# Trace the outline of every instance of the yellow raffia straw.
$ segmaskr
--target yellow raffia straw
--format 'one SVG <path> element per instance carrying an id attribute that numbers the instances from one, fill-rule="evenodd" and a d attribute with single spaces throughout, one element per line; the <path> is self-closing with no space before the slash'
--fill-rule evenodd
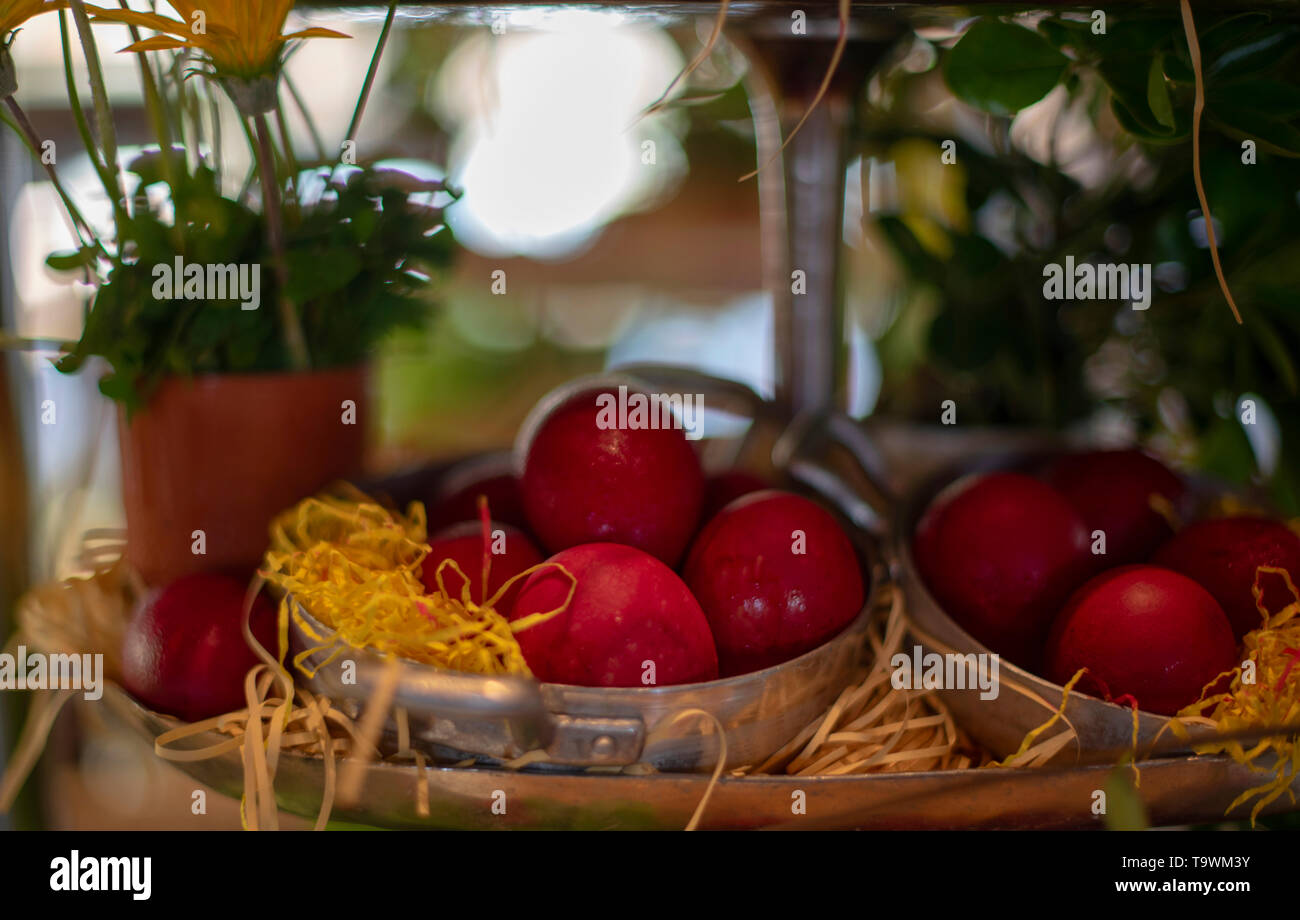
<path id="1" fill-rule="evenodd" d="M 576 590 L 577 578 L 560 564 L 542 563 L 515 575 L 479 605 L 471 597 L 470 580 L 453 559 L 441 560 L 434 573 L 435 591 L 428 594 L 421 574 L 429 551 L 423 505 L 412 503 L 405 515 L 386 509 L 352 486 L 341 484 L 328 493 L 307 499 L 279 516 L 272 524 L 270 545 L 261 576 L 286 592 L 279 609 L 280 667 L 284 669 L 289 617 L 317 644 L 293 656 L 293 668 L 310 677 L 348 648 L 373 650 L 388 663 L 353 735 L 357 742 L 338 775 L 336 797 L 344 805 L 358 801 L 367 765 L 378 757 L 377 744 L 395 694 L 402 659 L 460 671 L 486 674 L 532 676 L 514 634 L 557 616 L 569 607 Z M 263 743 L 260 722 L 246 726 L 246 789 L 253 789 L 258 807 L 246 820 L 254 828 L 275 821 L 273 792 L 270 788 L 293 693 L 291 684 Z M 559 607 L 510 622 L 494 607 L 514 584 L 543 568 L 555 568 L 570 579 L 569 591 Z M 421 774 L 425 758 L 409 748 L 409 724 L 398 754 L 403 760 L 413 756 Z M 445 574 L 450 569 L 462 579 L 459 599 L 447 589 Z M 417 786 L 417 812 L 427 813 L 427 787 Z M 255 709 L 257 687 L 248 684 L 249 710 Z M 327 631 L 324 635 L 302 614 L 306 610 Z M 264 751 L 264 761 L 252 756 L 256 750 Z M 307 661 L 323 654 L 323 659 L 310 666 Z"/>
<path id="2" fill-rule="evenodd" d="M 348 647 L 460 671 L 485 674 L 532 676 L 514 634 L 560 614 L 567 608 L 576 589 L 576 578 L 562 566 L 544 562 L 507 580 L 492 597 L 476 604 L 470 594 L 470 580 L 452 559 L 441 560 L 435 572 L 436 591 L 428 593 L 420 574 L 429 551 L 423 506 L 414 502 L 405 515 L 386 509 L 353 488 L 342 485 L 330 494 L 307 499 L 278 517 L 271 527 L 271 544 L 262 574 L 268 582 L 287 592 L 281 606 L 282 649 L 289 617 L 319 645 L 295 655 L 293 666 L 309 677 Z M 512 623 L 494 609 L 502 596 L 520 580 L 545 567 L 555 568 L 571 579 L 568 595 L 557 609 L 534 614 Z M 444 575 L 449 568 L 462 578 L 459 599 L 448 590 Z M 296 608 L 289 607 L 290 597 L 329 631 L 320 635 Z M 323 652 L 327 657 L 311 669 L 306 661 Z"/>
<path id="3" fill-rule="evenodd" d="M 1027 733 L 1018 750 L 1008 757 L 1001 761 L 996 761 L 989 765 L 1007 767 L 1016 765 L 1016 761 L 1020 758 L 1032 747 L 1033 743 L 1040 735 L 1059 721 L 1065 719 L 1065 712 L 1070 694 L 1086 672 L 1086 669 L 1079 669 L 1064 687 L 1060 706 L 1056 709 L 1048 720 L 1036 728 Z"/>
<path id="4" fill-rule="evenodd" d="M 1248 660 L 1255 662 L 1254 682 L 1243 681 L 1243 666 L 1233 669 L 1230 689 L 1182 709 L 1169 726 L 1178 737 L 1188 738 L 1186 725 L 1210 723 L 1223 732 L 1240 732 L 1273 725 L 1291 725 L 1300 719 L 1300 594 L 1286 569 L 1270 566 L 1258 566 L 1251 591 L 1263 621 L 1261 627 L 1248 633 L 1243 640 Z M 1286 793 L 1294 804 L 1296 798 L 1290 786 L 1300 772 L 1300 741 L 1294 736 L 1279 735 L 1261 740 L 1248 750 L 1238 741 L 1211 742 L 1196 746 L 1197 753 L 1224 753 L 1256 772 L 1273 772 L 1273 779 L 1243 792 L 1229 806 L 1225 814 L 1257 797 L 1250 816 L 1253 825 L 1264 808 Z M 1262 575 L 1280 576 L 1294 600 L 1276 613 L 1270 613 L 1263 603 Z M 1269 751 L 1276 756 L 1270 767 L 1257 762 Z"/>

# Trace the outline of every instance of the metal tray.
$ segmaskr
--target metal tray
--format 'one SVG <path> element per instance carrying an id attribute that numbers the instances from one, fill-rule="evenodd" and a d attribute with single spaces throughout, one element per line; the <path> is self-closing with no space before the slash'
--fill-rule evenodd
<path id="1" fill-rule="evenodd" d="M 699 826 L 708 829 L 813 828 L 1100 828 L 1104 819 L 1092 813 L 1095 792 L 1116 778 L 1116 767 L 1066 765 L 1025 769 L 995 769 L 825 777 L 724 777 L 715 784 Z M 376 826 L 484 829 L 564 828 L 587 829 L 678 829 L 686 826 L 709 788 L 709 776 L 698 773 L 612 774 L 609 769 L 548 771 L 534 766 L 519 771 L 490 766 L 417 768 L 405 763 L 366 764 L 359 805 L 334 808 L 335 819 Z M 1022 457 L 1061 443 L 983 432 L 977 437 L 945 432 L 941 445 L 930 432 L 862 425 L 835 417 L 799 419 L 754 435 L 790 478 L 824 494 L 858 526 L 861 534 L 909 533 L 914 512 L 938 486 L 937 480 L 914 489 L 903 479 L 924 461 L 934 466 L 939 453 L 976 457 L 969 468 L 1003 466 L 1012 452 Z M 1221 756 L 1174 756 L 1140 762 L 1141 782 L 1138 792 L 1153 826 L 1219 821 L 1234 798 L 1268 778 Z M 319 758 L 282 753 L 275 781 L 276 797 L 284 811 L 314 818 L 324 786 L 323 762 Z M 184 772 L 224 794 L 240 796 L 244 771 L 237 751 L 215 759 L 175 764 Z M 178 723 L 143 708 L 111 684 L 104 695 L 112 711 L 149 742 Z M 957 716 L 968 730 L 985 737 L 1007 714 L 987 707 Z M 389 480 L 399 501 L 428 487 L 428 473 Z M 896 558 L 897 542 L 884 544 L 879 563 L 896 575 L 909 572 L 906 553 Z M 1267 815 L 1295 809 L 1285 795 L 1263 811 Z M 428 814 L 417 812 L 417 791 L 422 783 L 427 790 Z M 906 464 L 898 461 L 928 444 L 924 456 Z M 1045 712 L 1040 707 L 1022 717 L 1039 725 Z M 502 793 L 508 806 L 502 815 L 491 809 Z M 793 814 L 796 798 L 806 801 L 806 814 Z M 1241 806 L 1227 818 L 1245 819 L 1249 808 Z M 907 493 L 908 500 L 891 502 L 894 493 Z M 193 738 L 196 748 L 217 739 Z M 1018 744 L 1024 732 L 1007 732 Z M 1129 710 L 1120 710 L 1130 731 Z"/>
<path id="2" fill-rule="evenodd" d="M 830 777 L 725 777 L 717 782 L 699 821 L 700 829 L 1083 829 L 1104 827 L 1103 818 L 1093 813 L 1094 792 L 1108 787 L 1116 772 L 1113 766 L 1011 770 L 991 769 Z M 423 771 L 409 765 L 373 762 L 365 767 L 359 806 L 334 808 L 331 819 L 380 827 L 496 830 L 515 829 L 661 830 L 685 828 L 709 788 L 709 777 L 697 774 L 612 775 L 601 773 L 556 773 L 434 766 Z M 1168 758 L 1141 763 L 1140 797 L 1154 826 L 1221 821 L 1237 794 L 1261 783 L 1261 776 L 1221 756 Z M 287 753 L 281 755 L 275 781 L 276 799 L 283 811 L 313 819 L 320 808 L 324 774 L 322 759 Z M 214 759 L 174 764 L 188 775 L 223 794 L 238 798 L 243 792 L 243 768 L 238 750 Z M 111 683 L 104 694 L 110 712 L 148 743 L 179 723 L 145 709 Z M 419 784 L 428 788 L 428 815 L 419 815 L 416 805 Z M 1278 814 L 1293 807 L 1284 795 L 1263 813 Z M 195 748 L 225 736 L 210 735 L 192 738 Z M 794 814 L 792 804 L 803 800 L 806 814 Z M 1229 818 L 1244 819 L 1249 809 L 1238 808 Z"/>

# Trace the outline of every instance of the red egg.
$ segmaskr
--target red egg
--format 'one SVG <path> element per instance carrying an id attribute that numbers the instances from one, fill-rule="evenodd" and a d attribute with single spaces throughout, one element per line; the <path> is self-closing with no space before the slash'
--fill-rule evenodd
<path id="1" fill-rule="evenodd" d="M 1041 659 L 1042 644 L 1053 617 L 1071 591 L 1084 581 L 1093 569 L 1087 530 L 1080 516 L 1058 492 L 1036 479 L 1013 473 L 999 473 L 962 479 L 937 496 L 917 527 L 913 548 L 916 566 L 928 589 L 946 612 L 979 642 L 1024 668 L 1036 670 Z"/>
<path id="2" fill-rule="evenodd" d="M 478 499 L 480 495 L 486 497 L 494 520 L 525 529 L 527 524 L 518 483 L 512 469 L 512 459 L 509 453 L 498 453 L 470 459 L 454 466 L 441 480 L 438 494 L 428 505 L 428 526 L 432 532 L 478 517 Z"/>
<path id="3" fill-rule="evenodd" d="M 195 574 L 178 579 L 143 603 L 135 612 L 125 631 L 122 662 L 124 686 L 133 696 L 153 710 L 193 722 L 245 708 L 244 681 L 247 671 L 260 661 L 246 643 L 242 630 L 243 607 L 247 584 L 225 575 Z M 276 653 L 276 610 L 265 596 L 259 595 L 251 611 L 250 628 L 255 638 L 272 654 Z"/>
<path id="4" fill-rule="evenodd" d="M 685 577 L 709 621 L 718 650 L 721 672 L 725 677 L 757 670 L 794 658 L 824 643 L 848 625 L 861 611 L 865 596 L 860 564 L 849 539 L 831 514 L 810 500 L 791 493 L 769 490 L 742 496 L 718 513 L 695 540 L 685 568 Z"/>
<path id="5" fill-rule="evenodd" d="M 701 522 L 708 522 L 723 508 L 742 496 L 771 488 L 771 484 L 757 475 L 741 469 L 730 469 L 708 477 L 705 483 L 704 504 L 700 518 Z"/>
<path id="6" fill-rule="evenodd" d="M 1083 667 L 1088 671 L 1078 686 L 1086 692 L 1111 700 L 1128 695 L 1137 700 L 1140 709 L 1170 716 L 1199 699 L 1205 686 L 1237 664 L 1236 644 L 1227 617 L 1212 596 L 1193 580 L 1170 570 L 1149 565 L 1129 565 L 1094 576 L 1072 596 L 1052 627 L 1046 650 L 1046 677 L 1064 685 Z"/>
<path id="7" fill-rule="evenodd" d="M 578 580 L 572 603 L 559 615 L 515 633 L 527 663 L 541 681 L 582 686 L 619 687 L 663 686 L 711 680 L 719 676 L 717 655 L 704 613 L 681 579 L 661 561 L 637 549 L 620 544 L 596 543 L 564 549 L 546 561 L 560 564 Z M 510 616 L 513 621 L 561 607 L 571 587 L 570 577 L 550 566 L 528 577 Z"/>
<path id="8" fill-rule="evenodd" d="M 1055 459 L 1044 476 L 1081 515 L 1090 534 L 1101 530 L 1106 536 L 1105 564 L 1117 565 L 1146 561 L 1160 544 L 1172 534 L 1172 528 L 1165 517 L 1152 508 L 1152 496 L 1160 496 L 1176 507 L 1187 491 L 1183 480 L 1159 461 L 1137 450 L 1112 450 L 1071 454 Z"/>
<path id="9" fill-rule="evenodd" d="M 1242 516 L 1206 520 L 1189 525 L 1158 550 L 1151 562 L 1181 573 L 1196 581 L 1213 595 L 1228 617 L 1237 639 L 1262 626 L 1263 618 L 1256 606 L 1252 591 L 1258 566 L 1267 566 L 1285 569 L 1295 584 L 1300 587 L 1300 538 L 1282 523 L 1267 518 Z M 1263 574 L 1260 578 L 1264 608 L 1273 615 L 1295 601 L 1280 575 Z"/>
<path id="10" fill-rule="evenodd" d="M 702 501 L 703 476 L 695 453 L 680 427 L 631 427 L 637 420 L 623 426 L 607 400 L 618 400 L 616 390 L 593 389 L 575 394 L 552 410 L 534 426 L 526 425 L 521 435 L 521 453 L 525 459 L 521 485 L 524 505 L 531 529 L 551 552 L 590 542 L 614 542 L 634 546 L 673 566 L 679 560 L 698 523 Z"/>
<path id="11" fill-rule="evenodd" d="M 492 523 L 488 548 L 490 559 L 488 590 L 484 593 L 482 574 L 485 550 L 481 524 L 477 521 L 466 521 L 439 532 L 430 539 L 430 553 L 423 563 L 422 580 L 431 594 L 437 590 L 436 571 L 444 560 L 453 559 L 470 581 L 470 594 L 473 601 L 480 604 L 494 596 L 506 581 L 542 561 L 542 556 L 530 539 L 520 529 L 496 521 Z M 508 617 L 522 586 L 522 580 L 513 585 L 496 604 L 496 611 Z M 449 565 L 443 572 L 443 583 L 452 598 L 460 599 L 463 581 Z"/>

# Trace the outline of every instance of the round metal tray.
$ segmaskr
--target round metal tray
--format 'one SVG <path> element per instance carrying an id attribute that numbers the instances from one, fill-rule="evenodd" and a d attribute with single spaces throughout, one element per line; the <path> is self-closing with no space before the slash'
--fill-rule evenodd
<path id="1" fill-rule="evenodd" d="M 699 827 L 715 829 L 776 828 L 1096 828 L 1105 820 L 1093 813 L 1094 793 L 1116 779 L 1118 769 L 1110 763 L 1090 766 L 1054 765 L 1030 769 L 992 769 L 843 776 L 723 776 L 713 787 Z M 418 768 L 410 764 L 381 762 L 366 764 L 359 804 L 334 808 L 336 819 L 378 826 L 495 829 L 525 828 L 668 829 L 685 827 L 710 788 L 710 777 L 699 773 L 611 773 L 611 769 L 512 770 L 491 766 Z M 773 452 L 790 476 L 826 494 L 846 490 L 833 502 L 859 526 L 859 535 L 897 528 L 898 538 L 884 548 L 883 564 L 907 578 L 907 589 L 933 608 L 917 617 L 923 628 L 936 626 L 938 610 L 911 569 L 905 541 L 929 496 L 956 473 L 956 468 L 915 489 L 902 480 L 941 454 L 976 457 L 961 464 L 966 471 L 1004 466 L 1013 452 L 1023 460 L 1047 444 L 1060 448 L 1060 443 L 982 432 L 972 435 L 945 432 L 941 448 L 929 432 L 834 423 L 790 427 Z M 1235 798 L 1268 778 L 1223 756 L 1170 756 L 1138 762 L 1142 780 L 1137 792 L 1153 825 L 1220 821 Z M 274 784 L 281 809 L 312 818 L 320 808 L 325 773 L 321 758 L 282 753 Z M 983 703 L 957 716 L 968 732 L 995 740 L 999 721 L 1021 719 L 1021 724 L 1002 731 L 1007 745 L 1044 720 L 1046 710 L 1037 706 L 1018 715 Z M 244 769 L 237 751 L 210 760 L 180 763 L 175 766 L 222 793 L 241 795 Z M 104 695 L 113 712 L 149 742 L 178 723 L 144 709 L 111 684 Z M 805 448 L 826 434 L 853 454 L 865 482 L 824 477 L 831 464 L 810 461 Z M 1131 744 L 1130 711 L 1091 698 L 1083 702 L 1115 710 L 1126 728 L 1116 749 Z M 403 478 L 393 497 L 416 493 L 428 485 L 426 474 Z M 1270 815 L 1296 807 L 1285 795 L 1263 810 Z M 420 785 L 427 789 L 427 814 L 416 808 Z M 890 489 L 909 494 L 901 503 L 888 501 Z M 923 448 L 925 453 L 906 465 L 898 459 Z M 195 748 L 214 742 L 219 736 L 192 739 Z M 1229 818 L 1245 819 L 1249 807 L 1239 807 Z M 885 467 L 899 471 L 896 478 L 883 479 Z M 1051 701 L 1054 685 L 1046 685 L 1043 698 Z M 505 812 L 491 807 L 505 795 Z M 944 640 L 974 642 L 952 633 Z M 884 447 L 884 457 L 876 454 L 872 442 Z M 949 698 L 955 711 L 961 699 Z"/>
<path id="2" fill-rule="evenodd" d="M 1117 769 L 1107 765 L 1069 768 L 987 769 L 829 777 L 797 776 L 724 777 L 716 783 L 701 816 L 700 829 L 1079 829 L 1104 827 L 1104 818 L 1093 813 L 1096 790 L 1107 789 Z M 605 773 L 554 773 L 483 768 L 429 767 L 379 762 L 366 765 L 358 805 L 333 807 L 334 820 L 384 827 L 494 830 L 519 829 L 657 830 L 685 828 L 709 789 L 710 777 L 698 774 L 612 775 Z M 1221 821 L 1236 795 L 1261 783 L 1261 776 L 1221 756 L 1193 756 L 1142 762 L 1139 794 L 1153 826 Z M 282 752 L 274 782 L 278 805 L 286 812 L 313 819 L 320 810 L 325 768 L 320 758 Z M 181 771 L 219 792 L 237 798 L 243 793 L 243 765 L 238 750 L 216 758 L 175 764 Z M 148 743 L 179 723 L 143 708 L 111 683 L 103 697 L 117 718 Z M 428 814 L 420 815 L 416 800 L 421 783 L 428 789 Z M 1293 807 L 1284 796 L 1263 811 L 1278 814 Z M 214 743 L 225 736 L 210 734 L 191 739 L 195 748 Z M 1243 819 L 1249 810 L 1240 808 L 1229 817 Z M 1291 788 L 1300 793 L 1300 779 Z"/>

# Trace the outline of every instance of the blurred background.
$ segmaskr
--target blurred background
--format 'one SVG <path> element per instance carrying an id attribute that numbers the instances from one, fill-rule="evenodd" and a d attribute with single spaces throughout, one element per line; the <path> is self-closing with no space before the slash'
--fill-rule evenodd
<path id="1" fill-rule="evenodd" d="M 1300 187 L 1296 27 L 1275 10 L 1256 14 L 1210 8 L 1200 18 L 1203 55 L 1218 76 L 1200 159 L 1226 273 L 1245 322 L 1238 327 L 1216 281 L 1192 174 L 1186 53 L 1175 5 L 1112 11 L 1106 44 L 1086 38 L 1092 10 L 1025 11 L 1007 19 L 1070 51 L 1047 95 L 1010 113 L 970 104 L 981 92 L 944 63 L 979 11 L 925 6 L 857 11 L 873 38 L 849 43 L 833 103 L 841 148 L 828 158 L 843 196 L 829 212 L 829 244 L 838 248 L 833 352 L 825 369 L 836 402 L 856 418 L 885 417 L 893 424 L 938 425 L 943 400 L 955 400 L 960 425 L 1058 429 L 1114 443 L 1140 442 L 1184 466 L 1265 488 L 1288 515 L 1300 514 L 1300 369 Z M 593 6 L 402 7 L 357 146 L 360 154 L 430 178 L 449 176 L 465 193 L 446 213 L 457 253 L 420 326 L 392 335 L 378 354 L 371 464 L 377 473 L 507 445 L 538 396 L 575 375 L 631 362 L 683 363 L 776 394 L 782 328 L 762 222 L 766 178 L 738 181 L 757 166 L 773 117 L 809 96 L 786 90 L 829 65 L 837 29 L 832 4 L 809 4 L 808 40 L 795 51 L 769 37 L 790 28 L 792 5 L 771 4 L 778 25 L 757 26 L 756 4 L 736 11 L 718 43 L 660 111 L 644 115 L 710 38 L 710 9 L 648 11 Z M 58 343 L 77 339 L 91 290 L 46 268 L 45 255 L 73 244 L 53 191 L 9 132 L 0 132 L 0 305 L 7 334 L 52 342 L 50 351 L 7 352 L 1 380 L 15 417 L 1 421 L 3 609 L 23 586 L 63 575 L 84 530 L 123 526 L 113 406 L 96 391 L 96 368 L 64 377 L 49 362 Z M 155 811 L 157 784 L 180 780 L 141 744 L 94 728 L 99 716 L 79 704 L 66 716 L 46 758 L 47 770 L 13 821 L 51 826 L 238 826 L 237 804 L 211 795 L 209 817 Z M 298 18 L 349 33 L 355 41 L 306 43 L 291 59 L 288 77 L 326 139 L 343 135 L 385 11 L 302 7 Z M 33 20 L 16 46 L 21 102 L 41 133 L 69 152 L 80 146 L 68 108 L 57 19 Z M 1153 264 L 1155 289 L 1149 311 L 1120 302 L 1044 300 L 1043 265 L 1075 260 Z M 124 145 L 148 143 L 149 129 L 132 57 L 107 55 L 104 63 Z M 93 223 L 109 215 L 87 159 L 63 154 L 59 166 Z M 1151 59 L 1172 87 L 1170 120 L 1147 78 Z M 99 37 L 105 51 L 129 45 L 127 30 L 105 27 Z M 300 118 L 293 123 L 295 147 L 324 146 Z M 1238 406 L 1254 399 L 1259 424 L 1242 426 Z M 58 425 L 40 423 L 44 400 L 58 403 Z M 1259 139 L 1256 162 L 1243 164 L 1243 137 Z M 10 738 L 19 701 L 5 696 Z M 786 163 L 786 182 L 829 180 L 800 176 Z"/>

